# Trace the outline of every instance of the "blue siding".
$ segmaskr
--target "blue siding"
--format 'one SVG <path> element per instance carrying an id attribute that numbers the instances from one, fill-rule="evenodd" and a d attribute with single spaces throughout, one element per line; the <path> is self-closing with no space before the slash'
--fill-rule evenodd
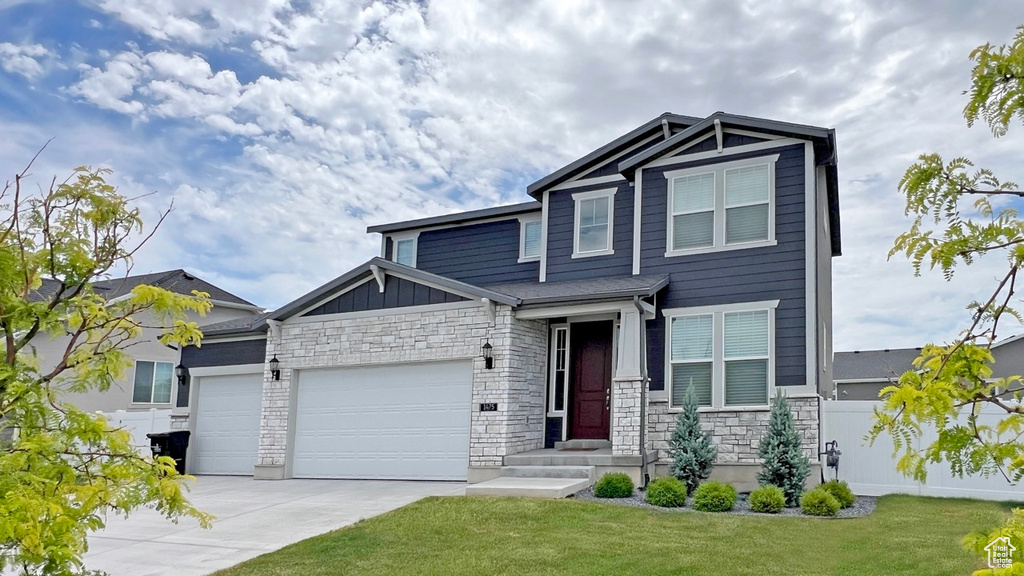
<path id="1" fill-rule="evenodd" d="M 266 360 L 266 338 L 261 339 L 227 342 L 214 342 L 204 343 L 201 347 L 187 346 L 182 349 L 181 356 L 181 364 L 189 368 L 239 365 L 252 364 L 263 364 Z M 188 377 L 184 386 L 179 386 L 176 407 L 185 407 L 189 406 L 189 400 L 191 377 Z"/>
<path id="2" fill-rule="evenodd" d="M 545 442 L 544 447 L 549 449 L 554 447 L 555 442 L 561 441 L 562 435 L 562 427 L 563 419 L 560 417 L 546 417 L 545 438 Z"/>
<path id="3" fill-rule="evenodd" d="M 632 274 L 633 216 L 633 187 L 625 181 L 616 184 L 597 185 L 550 192 L 549 197 L 548 242 L 547 251 L 547 282 L 598 277 L 627 276 Z M 575 203 L 572 197 L 574 193 L 615 188 L 613 220 L 613 244 L 614 254 L 573 259 Z"/>
<path id="4" fill-rule="evenodd" d="M 394 276 L 387 276 L 385 283 L 385 292 L 381 294 L 376 280 L 370 280 L 338 296 L 308 312 L 303 316 L 311 316 L 393 308 L 453 302 L 466 301 L 464 297 Z"/>
<path id="5" fill-rule="evenodd" d="M 685 167 L 714 164 L 718 159 L 710 159 L 643 171 L 641 274 L 670 274 L 670 286 L 658 296 L 658 318 L 648 322 L 648 359 L 653 390 L 664 390 L 665 324 L 661 309 L 780 299 L 776 313 L 776 386 L 806 384 L 805 324 L 804 149 L 802 144 L 783 148 L 726 157 L 725 161 L 782 153 L 776 165 L 776 246 L 746 249 L 707 254 L 666 258 L 667 201 L 668 191 L 664 172 Z"/>
<path id="6" fill-rule="evenodd" d="M 539 277 L 539 261 L 519 263 L 520 221 L 516 218 L 507 220 L 421 232 L 417 244 L 417 268 L 429 272 L 475 285 L 483 285 L 508 282 L 537 281 Z"/>

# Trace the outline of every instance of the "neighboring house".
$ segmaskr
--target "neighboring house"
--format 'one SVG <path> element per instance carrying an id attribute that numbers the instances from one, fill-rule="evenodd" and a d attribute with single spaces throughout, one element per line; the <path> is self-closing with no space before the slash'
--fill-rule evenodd
<path id="1" fill-rule="evenodd" d="M 834 363 L 835 400 L 879 400 L 879 394 L 884 387 L 897 383 L 900 376 L 906 372 L 915 369 L 913 363 L 921 354 L 921 348 L 890 349 L 846 352 L 835 352 Z M 1024 334 L 1004 339 L 992 345 L 991 350 L 995 361 L 993 365 L 993 378 L 998 378 L 1024 374 Z"/>
<path id="2" fill-rule="evenodd" d="M 369 227 L 382 236 L 380 255 L 253 323 L 225 323 L 208 329 L 203 347 L 182 351 L 191 375 L 192 472 L 254 474 L 258 477 L 397 478 L 484 481 L 503 473 L 504 464 L 579 463 L 654 475 L 667 473 L 668 440 L 688 385 L 694 386 L 719 453 L 716 474 L 750 480 L 758 470 L 757 445 L 767 426 L 770 397 L 781 392 L 789 398 L 808 457 L 819 460 L 821 397 L 831 398 L 831 258 L 840 254 L 836 144 L 834 130 L 719 113 L 704 119 L 664 114 L 530 185 L 527 203 Z"/>
<path id="3" fill-rule="evenodd" d="M 128 344 L 126 351 L 134 358 L 123 379 L 115 381 L 108 390 L 70 394 L 66 400 L 83 410 L 111 412 L 116 410 L 137 411 L 154 408 L 169 409 L 179 406 L 187 406 L 187 394 L 179 397 L 179 387 L 173 368 L 179 363 L 179 349 L 161 344 L 157 339 L 161 333 L 148 311 L 136 317 L 145 327 L 141 336 Z M 194 289 L 208 293 L 213 307 L 204 317 L 190 313 L 190 319 L 202 324 L 242 318 L 249 323 L 262 309 L 181 269 L 95 282 L 92 286 L 94 291 L 109 301 L 128 295 L 135 286 L 144 284 L 163 288 L 179 294 L 191 295 Z M 55 365 L 62 355 L 69 337 L 38 334 L 31 343 L 43 368 Z M 52 297 L 60 288 L 60 282 L 50 279 L 43 279 L 43 283 L 32 297 L 44 300 Z"/>

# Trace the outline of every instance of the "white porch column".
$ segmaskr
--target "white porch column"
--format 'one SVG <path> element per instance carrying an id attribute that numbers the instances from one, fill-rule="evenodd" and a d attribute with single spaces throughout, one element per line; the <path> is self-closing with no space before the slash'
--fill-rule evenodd
<path id="1" fill-rule="evenodd" d="M 623 455 L 641 455 L 640 445 L 642 388 L 643 382 L 641 371 L 641 335 L 644 323 L 636 307 L 630 306 L 621 309 L 616 363 L 613 379 L 612 430 L 612 454 Z"/>

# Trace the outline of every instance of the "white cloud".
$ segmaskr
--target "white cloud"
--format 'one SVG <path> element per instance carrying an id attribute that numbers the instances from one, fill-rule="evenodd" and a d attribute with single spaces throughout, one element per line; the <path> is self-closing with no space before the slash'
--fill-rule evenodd
<path id="1" fill-rule="evenodd" d="M 525 184 L 665 111 L 702 116 L 718 110 L 838 128 L 844 256 L 835 260 L 836 349 L 902 346 L 951 337 L 966 316 L 961 307 L 986 287 L 996 265 L 984 264 L 948 285 L 935 275 L 914 280 L 908 263 L 884 260 L 893 238 L 907 226 L 896 184 L 905 167 L 922 151 L 971 156 L 1010 179 L 1024 179 L 1013 171 L 1024 130 L 995 142 L 983 127 L 967 131 L 960 116 L 970 65 L 965 56 L 978 43 L 1008 41 L 1020 16 L 1011 5 L 993 0 L 966 5 L 948 0 L 921 8 L 913 3 L 806 2 L 746 3 L 648 1 L 624 3 L 590 1 L 456 2 L 237 2 L 206 0 L 97 0 L 98 7 L 152 39 L 148 54 L 133 47 L 87 66 L 71 92 L 98 107 L 145 119 L 170 121 L 182 142 L 164 142 L 168 170 L 157 176 L 123 165 L 135 182 L 177 191 L 176 226 L 188 226 L 189 236 L 166 235 L 145 255 L 155 267 L 198 266 L 245 285 L 242 295 L 269 306 L 278 305 L 377 253 L 377 239 L 364 234 L 365 225 L 524 200 Z M 237 157 L 205 159 L 192 149 L 212 137 L 242 144 Z"/>
<path id="2" fill-rule="evenodd" d="M 43 64 L 53 56 L 42 44 L 33 44 L 17 45 L 3 41 L 0 45 L 0 66 L 7 72 L 20 75 L 29 80 L 37 79 L 45 73 L 46 68 Z"/>

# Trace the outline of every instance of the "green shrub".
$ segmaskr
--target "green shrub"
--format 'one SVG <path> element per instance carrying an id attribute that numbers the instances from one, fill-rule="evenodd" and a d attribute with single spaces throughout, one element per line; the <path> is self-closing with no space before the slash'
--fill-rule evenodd
<path id="1" fill-rule="evenodd" d="M 750 493 L 749 500 L 751 510 L 762 513 L 777 513 L 782 510 L 786 503 L 786 498 L 784 493 L 781 488 L 773 485 L 766 485 L 755 490 Z"/>
<path id="2" fill-rule="evenodd" d="M 595 485 L 594 490 L 594 495 L 599 498 L 624 498 L 632 496 L 634 492 L 634 485 L 632 480 L 627 473 L 607 473 L 600 478 Z"/>
<path id="3" fill-rule="evenodd" d="M 685 505 L 687 494 L 686 484 L 674 477 L 662 477 L 656 479 L 648 486 L 646 494 L 646 501 L 654 506 L 667 507 L 680 507 Z"/>
<path id="4" fill-rule="evenodd" d="M 803 513 L 812 516 L 836 516 L 840 508 L 840 503 L 834 496 L 822 488 L 818 488 L 804 494 L 801 499 L 800 504 Z"/>
<path id="5" fill-rule="evenodd" d="M 708 481 L 699 485 L 694 495 L 693 509 L 702 511 L 713 512 L 730 511 L 736 503 L 737 494 L 735 489 L 731 485 L 715 481 Z"/>
<path id="6" fill-rule="evenodd" d="M 693 492 L 699 484 L 710 476 L 713 464 L 717 456 L 717 449 L 713 446 L 710 432 L 704 433 L 701 428 L 696 394 L 691 384 L 685 395 L 682 410 L 679 415 L 669 443 L 669 455 L 672 460 L 670 471 L 672 475 L 685 483 L 688 492 Z"/>
<path id="7" fill-rule="evenodd" d="M 843 509 L 851 507 L 855 503 L 856 498 L 846 482 L 837 480 L 831 480 L 820 485 L 820 488 L 830 493 L 840 504 Z"/>

